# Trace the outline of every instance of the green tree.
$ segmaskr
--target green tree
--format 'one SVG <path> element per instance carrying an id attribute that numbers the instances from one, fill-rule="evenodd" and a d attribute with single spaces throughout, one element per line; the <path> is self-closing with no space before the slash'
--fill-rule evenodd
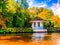
<path id="1" fill-rule="evenodd" d="M 26 27 L 28 25 L 27 23 L 28 23 L 29 20 L 29 12 L 27 8 L 28 8 L 28 4 L 27 3 L 26 0 L 21 0 L 21 2 L 18 2 L 18 0 L 17 0 L 17 8 L 16 8 L 17 9 L 15 15 L 13 16 L 13 24 L 15 27 Z M 27 25 L 26 24 L 27 24 Z"/>
<path id="2" fill-rule="evenodd" d="M 8 11 L 6 9 L 8 8 L 6 6 L 7 0 L 0 0 L 0 24 L 2 27 L 2 29 L 6 29 L 6 24 L 5 23 L 7 20 L 8 19 L 4 17 L 4 14 Z"/>

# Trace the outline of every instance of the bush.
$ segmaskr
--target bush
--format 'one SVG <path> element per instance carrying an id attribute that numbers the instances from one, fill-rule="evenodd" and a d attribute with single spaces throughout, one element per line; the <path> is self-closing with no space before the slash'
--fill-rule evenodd
<path id="1" fill-rule="evenodd" d="M 23 30 L 19 30 L 19 32 L 33 32 L 33 29 L 31 28 L 23 28 Z"/>
<path id="2" fill-rule="evenodd" d="M 10 33 L 18 32 L 16 33 L 21 32 L 33 32 L 33 29 L 31 28 L 7 28 L 7 30 L 0 30 L 0 32 L 1 32 L 5 33 L 3 32 Z"/>
<path id="3" fill-rule="evenodd" d="M 52 28 L 48 28 L 47 31 L 49 33 L 53 32 L 57 32 L 57 29 L 53 27 Z"/>
<path id="4" fill-rule="evenodd" d="M 16 29 L 14 28 L 7 28 L 6 32 L 16 32 Z"/>
<path id="5" fill-rule="evenodd" d="M 0 30 L 0 33 L 4 33 L 4 30 Z"/>

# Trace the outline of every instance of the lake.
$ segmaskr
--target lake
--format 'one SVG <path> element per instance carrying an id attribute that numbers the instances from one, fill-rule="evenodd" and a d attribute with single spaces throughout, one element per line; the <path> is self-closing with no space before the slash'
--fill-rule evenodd
<path id="1" fill-rule="evenodd" d="M 0 45 L 60 45 L 60 33 L 18 33 L 16 34 L 0 34 Z"/>

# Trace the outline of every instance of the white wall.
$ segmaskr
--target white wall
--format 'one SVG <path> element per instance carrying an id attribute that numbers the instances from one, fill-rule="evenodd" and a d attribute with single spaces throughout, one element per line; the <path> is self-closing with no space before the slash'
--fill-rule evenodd
<path id="1" fill-rule="evenodd" d="M 40 27 L 38 27 L 38 22 L 36 22 L 36 27 L 34 27 L 34 21 L 32 24 L 32 28 L 35 29 L 39 29 L 37 28 L 41 29 L 39 28 L 43 29 L 43 22 L 40 22 Z"/>

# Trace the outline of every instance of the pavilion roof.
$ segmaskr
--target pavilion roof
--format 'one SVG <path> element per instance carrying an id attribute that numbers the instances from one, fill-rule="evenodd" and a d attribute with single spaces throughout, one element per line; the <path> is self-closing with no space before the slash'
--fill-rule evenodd
<path id="1" fill-rule="evenodd" d="M 34 20 L 45 21 L 45 20 L 37 16 L 32 20 Z"/>

